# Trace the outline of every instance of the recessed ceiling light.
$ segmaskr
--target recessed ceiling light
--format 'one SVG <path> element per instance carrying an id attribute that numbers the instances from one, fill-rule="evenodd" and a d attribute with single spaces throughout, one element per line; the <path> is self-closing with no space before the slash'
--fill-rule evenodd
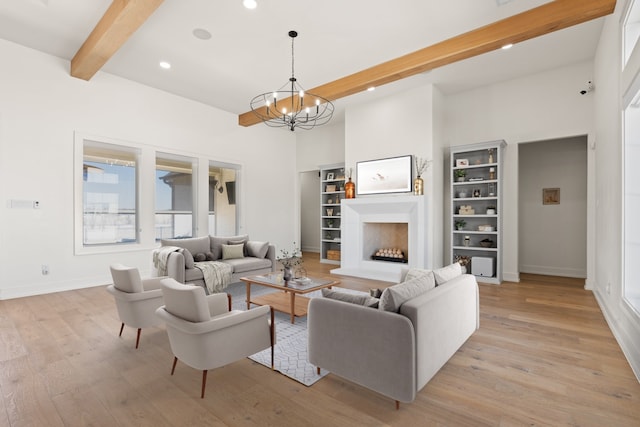
<path id="1" fill-rule="evenodd" d="M 367 88 L 367 92 L 368 91 L 370 92 L 375 90 L 375 87 L 372 86 L 372 87 Z"/>
<path id="2" fill-rule="evenodd" d="M 250 9 L 254 9 L 257 7 L 257 3 L 256 0 L 243 0 L 243 4 L 245 8 Z"/>
<path id="3" fill-rule="evenodd" d="M 160 67 L 164 69 L 169 69 L 171 68 L 171 64 L 169 62 L 165 61 L 161 61 L 159 64 Z"/>
<path id="4" fill-rule="evenodd" d="M 202 40 L 207 40 L 211 39 L 212 35 L 210 32 L 205 29 L 201 28 L 195 28 L 192 33 L 195 37 Z"/>
<path id="5" fill-rule="evenodd" d="M 506 50 L 511 48 L 512 46 L 513 48 L 513 44 L 509 43 L 510 44 L 506 44 L 501 47 L 501 49 Z"/>

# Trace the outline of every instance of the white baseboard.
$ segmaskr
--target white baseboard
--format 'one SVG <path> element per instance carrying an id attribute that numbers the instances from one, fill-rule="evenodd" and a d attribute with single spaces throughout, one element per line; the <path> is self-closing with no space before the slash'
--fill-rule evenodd
<path id="1" fill-rule="evenodd" d="M 519 272 L 503 272 L 503 280 L 506 281 L 518 283 L 520 282 L 520 277 Z"/>
<path id="2" fill-rule="evenodd" d="M 534 265 L 521 265 L 519 269 L 521 273 L 537 274 L 563 277 L 582 278 L 586 278 L 587 276 L 586 271 L 582 269 L 578 269 L 558 267 L 554 267 Z"/>
<path id="3" fill-rule="evenodd" d="M 0 300 L 19 298 L 66 291 L 86 288 L 98 286 L 104 286 L 112 282 L 111 276 L 103 276 L 90 279 L 77 280 L 73 281 L 66 280 L 57 282 L 48 282 L 40 284 L 26 285 L 22 285 L 18 287 L 10 288 L 0 288 Z"/>
<path id="4" fill-rule="evenodd" d="M 593 293 L 606 321 L 616 340 L 627 360 L 637 380 L 640 382 L 640 342 L 637 338 L 640 334 L 640 322 L 638 322 L 637 316 L 630 308 L 626 307 L 624 301 L 619 302 L 620 308 L 616 314 L 611 313 L 604 297 L 601 293 L 599 288 L 595 287 Z"/>

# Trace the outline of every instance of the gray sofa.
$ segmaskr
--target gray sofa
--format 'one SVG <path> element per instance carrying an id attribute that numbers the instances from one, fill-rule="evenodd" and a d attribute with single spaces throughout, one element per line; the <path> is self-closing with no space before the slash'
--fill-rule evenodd
<path id="1" fill-rule="evenodd" d="M 161 239 L 161 248 L 170 246 L 181 248 L 181 250 L 169 253 L 166 262 L 166 275 L 181 283 L 185 283 L 200 286 L 207 290 L 202 271 L 195 267 L 195 262 L 203 260 L 224 262 L 232 267 L 231 283 L 239 282 L 240 277 L 269 273 L 276 268 L 275 246 L 265 242 L 250 240 L 248 235 L 239 235 L 235 236 L 208 236 L 179 239 Z M 236 246 L 243 244 L 242 254 L 226 258 L 223 253 L 223 245 Z M 154 262 L 152 266 L 153 273 L 158 276 L 158 265 Z"/>
<path id="2" fill-rule="evenodd" d="M 479 293 L 475 276 L 455 272 L 451 275 L 452 266 L 447 267 L 450 271 L 439 277 L 435 274 L 436 287 L 430 286 L 426 292 L 412 291 L 414 295 L 393 296 L 395 307 L 373 308 L 370 297 L 350 302 L 327 298 L 312 298 L 309 305 L 308 320 L 309 341 L 308 346 L 309 363 L 332 373 L 394 399 L 398 408 L 400 402 L 412 402 L 416 395 L 473 333 L 479 326 Z M 398 287 L 407 283 L 417 288 L 413 278 L 393 287 Z M 379 301 L 381 307 L 386 297 L 383 293 Z M 431 280 L 425 275 L 422 280 Z"/>

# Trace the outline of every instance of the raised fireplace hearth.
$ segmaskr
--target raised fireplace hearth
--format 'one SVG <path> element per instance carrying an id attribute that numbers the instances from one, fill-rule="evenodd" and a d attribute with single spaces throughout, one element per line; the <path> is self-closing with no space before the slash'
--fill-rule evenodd
<path id="1" fill-rule="evenodd" d="M 400 280 L 404 271 L 410 268 L 429 268 L 427 258 L 427 244 L 426 225 L 427 221 L 426 198 L 422 196 L 406 195 L 396 196 L 386 195 L 341 200 L 342 212 L 341 267 L 331 271 L 338 274 L 396 282 Z M 384 247 L 400 248 L 407 262 L 393 262 L 373 259 L 378 249 Z"/>

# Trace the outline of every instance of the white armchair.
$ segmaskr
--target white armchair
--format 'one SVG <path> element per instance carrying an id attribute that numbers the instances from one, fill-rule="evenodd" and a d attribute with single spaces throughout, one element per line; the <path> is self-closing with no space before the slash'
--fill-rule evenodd
<path id="1" fill-rule="evenodd" d="M 273 370 L 273 361 L 275 338 L 273 311 L 270 306 L 262 306 L 246 311 L 230 310 L 230 301 L 225 293 L 206 295 L 202 287 L 182 284 L 171 278 L 160 280 L 164 297 L 165 305 L 155 310 L 158 317 L 166 322 L 168 336 L 174 358 L 171 374 L 173 376 L 178 359 L 195 369 L 203 370 L 201 394 L 204 398 L 208 370 L 220 367 L 263 350 L 271 346 L 271 364 Z"/>
<path id="2" fill-rule="evenodd" d="M 162 291 L 160 287 L 160 280 L 167 277 L 158 277 L 142 279 L 137 269 L 120 264 L 115 264 L 110 266 L 113 283 L 107 287 L 107 291 L 113 295 L 121 322 L 121 326 L 119 336 L 121 336 L 125 325 L 137 328 L 136 349 L 138 348 L 142 328 L 157 326 L 163 323 L 155 315 L 155 310 L 163 304 Z"/>

